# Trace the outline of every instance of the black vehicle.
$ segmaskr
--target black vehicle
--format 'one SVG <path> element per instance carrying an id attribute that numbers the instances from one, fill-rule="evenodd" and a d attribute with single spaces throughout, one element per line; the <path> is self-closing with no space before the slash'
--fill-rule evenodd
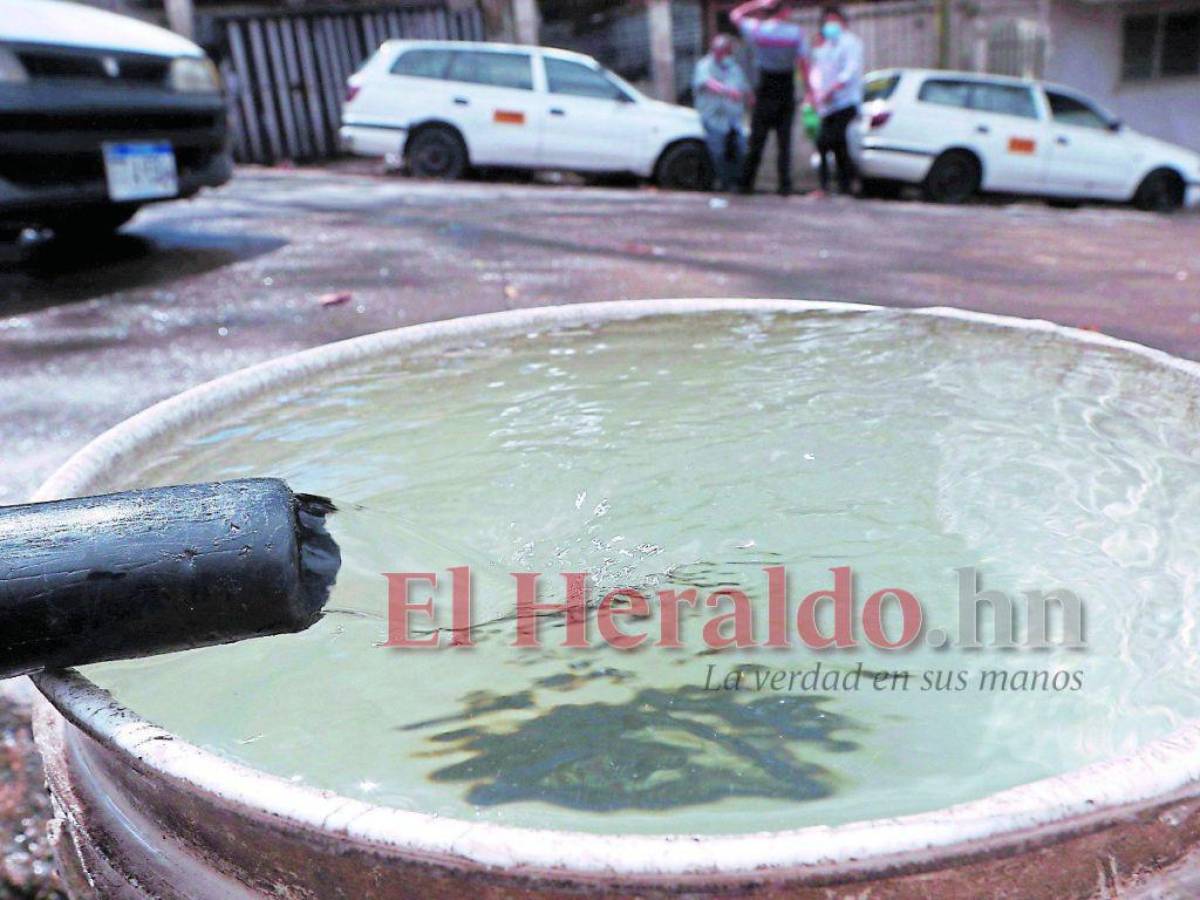
<path id="1" fill-rule="evenodd" d="M 147 203 L 189 197 L 204 187 L 224 184 L 232 175 L 226 109 L 217 70 L 198 46 L 174 33 L 131 18 L 60 0 L 0 0 L 0 232 L 10 233 L 28 227 L 47 227 L 60 234 L 115 231 Z"/>

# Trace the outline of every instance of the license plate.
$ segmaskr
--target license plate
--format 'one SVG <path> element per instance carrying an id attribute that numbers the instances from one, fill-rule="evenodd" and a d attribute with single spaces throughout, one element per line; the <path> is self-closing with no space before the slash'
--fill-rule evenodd
<path id="1" fill-rule="evenodd" d="M 132 142 L 128 143 L 106 143 L 102 146 L 109 197 L 115 202 L 171 197 L 178 195 L 178 182 L 175 155 L 169 142 Z"/>

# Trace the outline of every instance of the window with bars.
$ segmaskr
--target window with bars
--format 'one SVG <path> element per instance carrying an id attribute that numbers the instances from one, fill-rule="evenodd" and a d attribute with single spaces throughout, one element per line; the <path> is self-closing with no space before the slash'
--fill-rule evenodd
<path id="1" fill-rule="evenodd" d="M 1126 80 L 1141 80 L 1153 78 L 1200 75 L 1200 7 L 1192 10 L 1132 14 L 1123 20 L 1123 42 L 1122 77 Z"/>

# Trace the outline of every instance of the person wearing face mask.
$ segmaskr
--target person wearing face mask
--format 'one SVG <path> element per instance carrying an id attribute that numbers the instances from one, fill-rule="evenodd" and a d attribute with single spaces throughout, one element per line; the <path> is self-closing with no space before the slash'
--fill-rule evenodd
<path id="1" fill-rule="evenodd" d="M 778 178 L 778 194 L 788 196 L 792 189 L 791 164 L 791 136 L 796 104 L 795 78 L 797 69 L 801 72 L 804 90 L 808 90 L 808 64 L 806 36 L 803 27 L 793 20 L 793 0 L 749 0 L 731 10 L 730 19 L 752 50 L 758 75 L 748 152 L 742 174 L 740 189 L 743 193 L 752 193 L 765 144 L 772 130 L 776 135 Z"/>
<path id="2" fill-rule="evenodd" d="M 855 172 L 854 163 L 849 154 L 846 137 L 847 128 L 857 115 L 863 99 L 864 52 L 861 39 L 847 30 L 845 16 L 838 6 L 826 6 L 822 11 L 822 42 L 813 52 L 813 78 L 816 83 L 814 95 L 821 120 L 816 144 L 820 159 L 819 169 L 822 195 L 829 191 L 830 181 L 828 158 L 831 153 L 837 163 L 839 191 L 849 195 Z"/>
<path id="3" fill-rule="evenodd" d="M 732 57 L 733 41 L 729 35 L 719 34 L 713 38 L 710 53 L 698 61 L 694 72 L 692 85 L 696 108 L 701 117 L 710 154 L 714 164 L 718 191 L 731 190 L 739 180 L 746 149 L 744 122 L 747 102 L 750 98 L 750 85 L 742 69 Z"/>

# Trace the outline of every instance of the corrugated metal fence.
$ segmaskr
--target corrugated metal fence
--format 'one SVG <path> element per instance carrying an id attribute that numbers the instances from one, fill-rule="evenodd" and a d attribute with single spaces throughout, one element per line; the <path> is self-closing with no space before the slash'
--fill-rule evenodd
<path id="1" fill-rule="evenodd" d="M 347 79 L 383 41 L 394 38 L 429 38 L 457 40 L 484 40 L 484 23 L 476 8 L 455 12 L 438 5 L 416 6 L 410 4 L 366 9 L 291 12 L 274 15 L 251 14 L 221 17 L 214 23 L 222 33 L 225 51 L 221 66 L 229 89 L 235 154 L 239 161 L 269 163 L 284 159 L 303 160 L 333 156 L 337 151 L 337 132 Z"/>

